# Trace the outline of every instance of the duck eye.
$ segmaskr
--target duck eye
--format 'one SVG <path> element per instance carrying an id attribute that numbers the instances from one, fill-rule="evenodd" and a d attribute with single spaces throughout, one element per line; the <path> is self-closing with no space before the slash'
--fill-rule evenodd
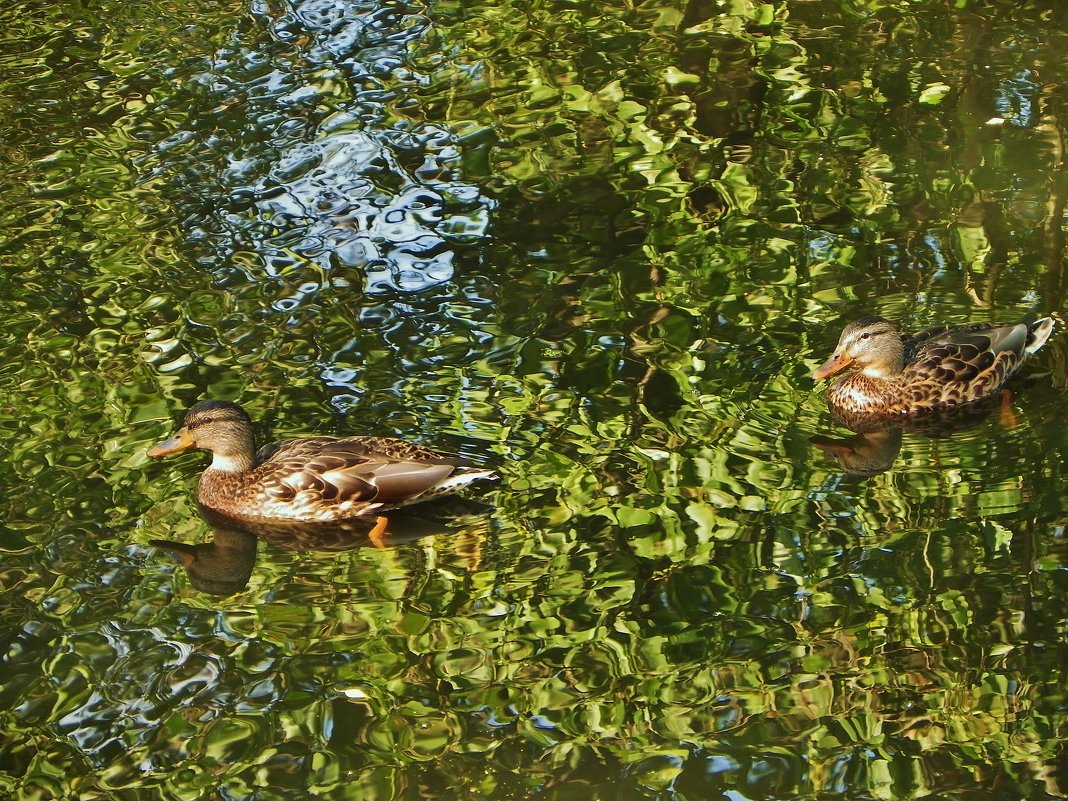
<path id="1" fill-rule="evenodd" d="M 866 332 L 862 334 L 860 338 L 863 340 L 866 340 L 870 338 L 871 334 L 870 332 Z"/>

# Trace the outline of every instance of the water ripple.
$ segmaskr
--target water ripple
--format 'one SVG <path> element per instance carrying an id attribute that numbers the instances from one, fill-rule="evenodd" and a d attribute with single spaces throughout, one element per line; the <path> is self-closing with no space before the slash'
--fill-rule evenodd
<path id="1" fill-rule="evenodd" d="M 186 221 L 191 237 L 219 271 L 228 255 L 253 243 L 264 275 L 281 274 L 306 261 L 325 271 L 360 270 L 366 292 L 418 292 L 450 280 L 455 272 L 455 252 L 485 238 L 494 203 L 476 185 L 462 179 L 461 151 L 454 133 L 442 124 L 396 117 L 410 86 L 433 81 L 436 76 L 413 71 L 408 54 L 429 28 L 425 10 L 417 3 L 365 4 L 355 8 L 311 0 L 291 6 L 279 16 L 268 5 L 252 4 L 252 19 L 263 28 L 263 37 L 254 42 L 244 38 L 216 54 L 205 69 L 163 102 L 179 130 L 166 137 L 141 165 L 148 180 L 167 175 L 181 203 L 190 207 L 190 196 L 199 198 Z M 291 300 L 277 305 L 278 312 L 292 312 Z M 181 118 L 179 109 L 191 107 L 195 114 Z"/>

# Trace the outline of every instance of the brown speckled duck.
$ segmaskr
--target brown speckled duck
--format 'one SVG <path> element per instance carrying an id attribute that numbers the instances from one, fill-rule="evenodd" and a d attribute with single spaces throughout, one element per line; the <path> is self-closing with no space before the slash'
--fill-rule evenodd
<path id="1" fill-rule="evenodd" d="M 491 470 L 476 467 L 455 456 L 440 454 L 404 440 L 370 437 L 341 438 L 322 436 L 286 440 L 255 450 L 251 421 L 241 406 L 225 401 L 201 401 L 187 411 L 182 428 L 171 438 L 149 450 L 149 456 L 160 457 L 195 448 L 211 451 L 213 459 L 202 475 L 197 496 L 202 505 L 222 515 L 240 520 L 311 521 L 321 522 L 340 521 L 453 494 L 475 481 L 497 477 Z"/>
<path id="2" fill-rule="evenodd" d="M 849 324 L 843 331 L 833 356 L 812 374 L 818 381 L 851 366 L 858 368 L 834 382 L 829 389 L 827 399 L 832 408 L 855 414 L 879 416 L 920 414 L 974 402 L 995 393 L 1021 364 L 1047 341 L 1054 326 L 1052 317 L 1003 325 L 978 323 L 958 327 L 938 326 L 904 338 L 887 320 L 880 317 L 866 317 Z"/>

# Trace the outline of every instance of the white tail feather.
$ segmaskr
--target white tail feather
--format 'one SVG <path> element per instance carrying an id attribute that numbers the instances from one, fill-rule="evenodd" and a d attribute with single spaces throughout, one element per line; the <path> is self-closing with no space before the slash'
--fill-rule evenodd
<path id="1" fill-rule="evenodd" d="M 498 478 L 497 474 L 491 470 L 479 469 L 466 469 L 453 474 L 419 495 L 401 503 L 395 504 L 397 506 L 405 506 L 456 493 L 478 480 L 492 480 Z"/>
<path id="2" fill-rule="evenodd" d="M 1045 344 L 1053 330 L 1054 326 L 1054 321 L 1052 317 L 1046 317 L 1032 323 L 1028 326 L 1029 330 L 1028 344 L 1025 347 L 1025 354 L 1029 356 L 1034 354 L 1038 350 Z"/>

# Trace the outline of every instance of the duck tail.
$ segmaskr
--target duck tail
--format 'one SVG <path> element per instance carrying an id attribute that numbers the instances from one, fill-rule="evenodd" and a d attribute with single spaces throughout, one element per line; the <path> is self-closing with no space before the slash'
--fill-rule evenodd
<path id="1" fill-rule="evenodd" d="M 1045 344 L 1053 330 L 1054 326 L 1054 321 L 1052 317 L 1046 317 L 1036 320 L 1027 322 L 1028 330 L 1027 342 L 1024 349 L 1027 356 L 1033 355 L 1037 351 Z"/>

